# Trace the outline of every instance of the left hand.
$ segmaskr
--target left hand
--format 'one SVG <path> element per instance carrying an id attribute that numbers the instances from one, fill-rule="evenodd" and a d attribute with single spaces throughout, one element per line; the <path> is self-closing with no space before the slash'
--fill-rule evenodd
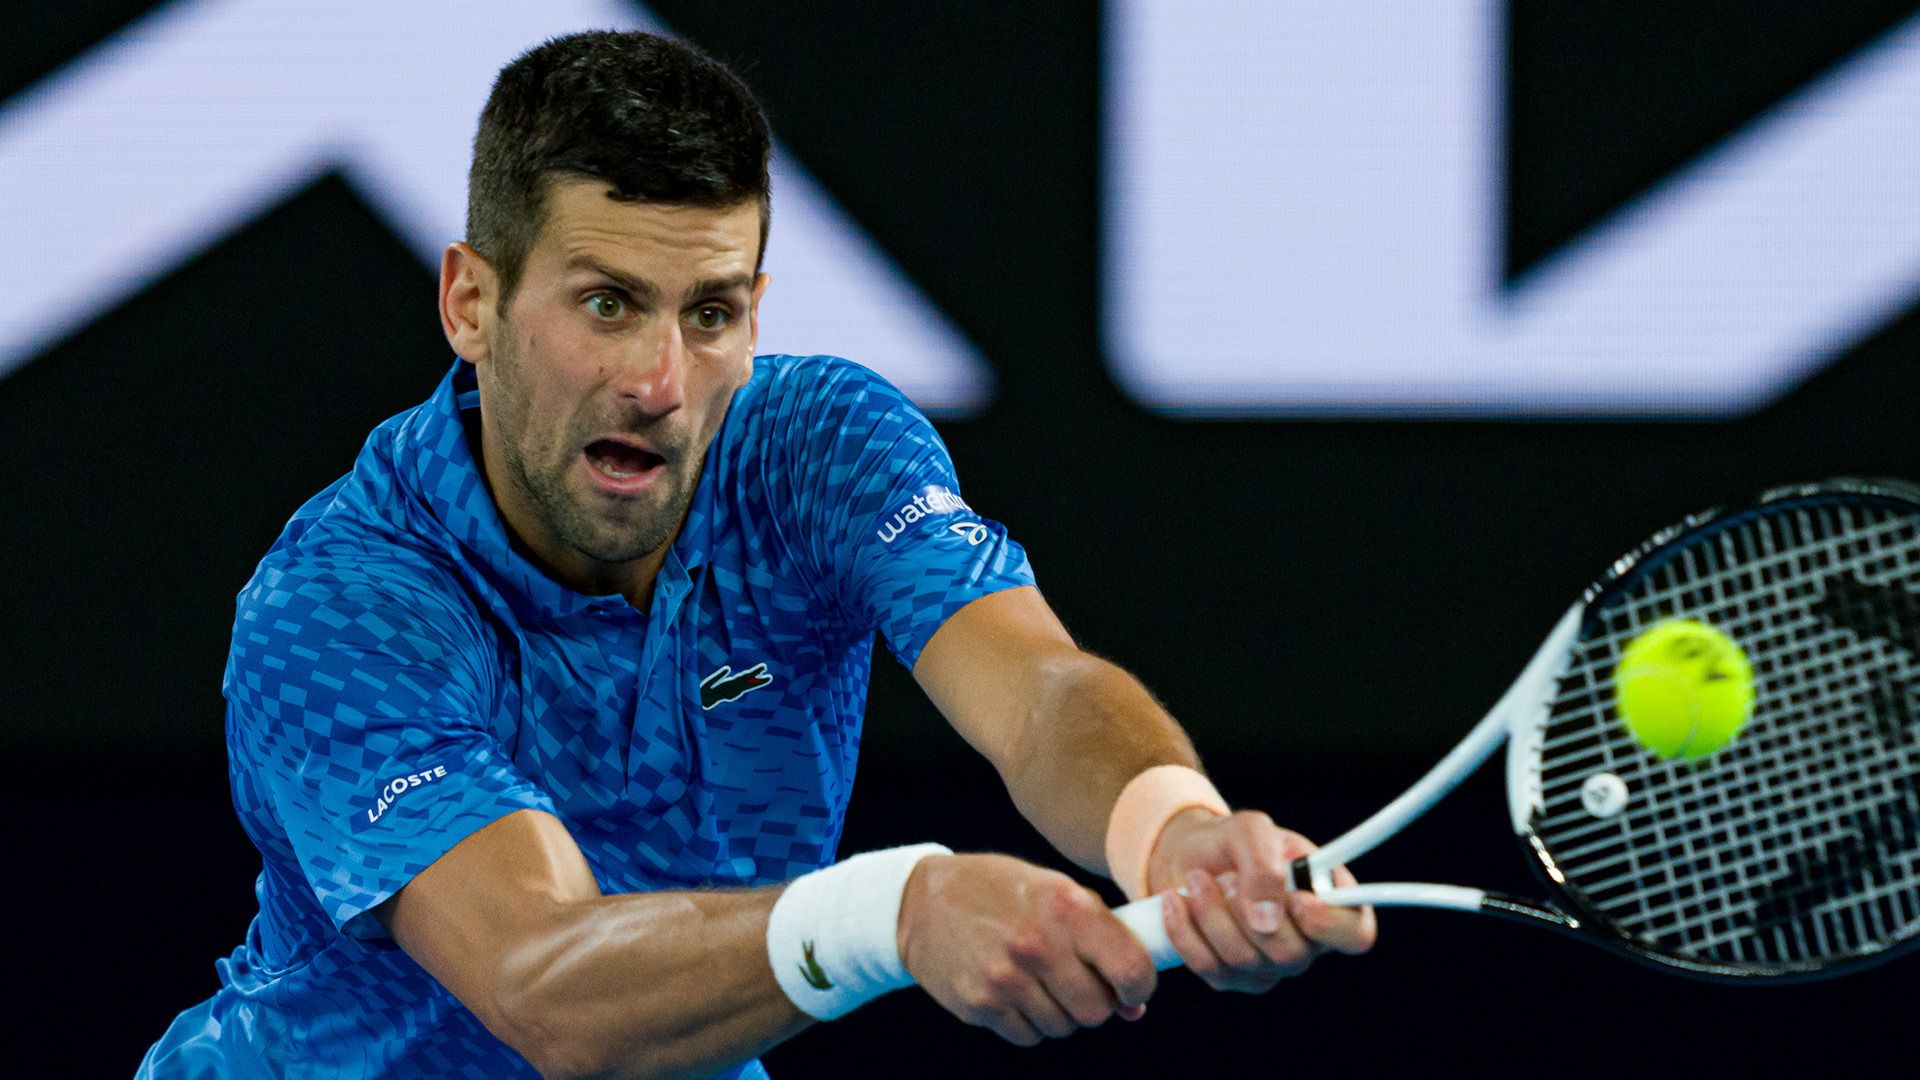
<path id="1" fill-rule="evenodd" d="M 1190 809 L 1174 817 L 1160 834 L 1149 863 L 1149 889 L 1163 895 L 1168 934 L 1186 966 L 1217 990 L 1263 993 L 1283 978 L 1302 973 L 1316 956 L 1329 950 L 1350 954 L 1364 953 L 1374 945 L 1378 928 L 1372 907 L 1347 908 L 1330 905 L 1310 893 L 1293 893 L 1287 884 L 1292 862 L 1317 847 L 1300 834 L 1279 828 L 1266 813 L 1242 810 L 1224 818 L 1204 809 Z M 1348 887 L 1357 883 L 1343 866 L 1332 871 L 1335 884 Z"/>

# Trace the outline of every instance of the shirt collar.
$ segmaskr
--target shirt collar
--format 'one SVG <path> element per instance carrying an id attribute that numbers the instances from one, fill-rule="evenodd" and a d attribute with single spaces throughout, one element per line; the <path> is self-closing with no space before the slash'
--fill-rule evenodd
<path id="1" fill-rule="evenodd" d="M 479 402 L 475 367 L 458 359 L 429 399 L 415 414 L 404 435 L 403 458 L 414 486 L 429 510 L 456 543 L 467 562 L 481 572 L 508 601 L 520 621 L 557 621 L 596 608 L 627 604 L 619 594 L 587 595 L 555 580 L 517 548 L 482 475 L 469 440 L 465 413 L 477 413 Z M 688 514 L 656 580 L 654 608 L 659 609 L 663 584 L 685 582 L 692 570 L 708 561 L 717 445 L 709 448 Z"/>

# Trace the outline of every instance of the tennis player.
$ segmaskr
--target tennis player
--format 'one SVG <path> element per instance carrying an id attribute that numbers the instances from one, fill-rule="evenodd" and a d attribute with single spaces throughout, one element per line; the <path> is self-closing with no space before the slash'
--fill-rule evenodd
<path id="1" fill-rule="evenodd" d="M 260 911 L 211 999 L 181 1014 L 141 1064 L 140 1077 L 763 1076 L 756 1054 L 883 992 L 916 983 L 956 1016 L 1024 1045 L 1141 1012 L 1156 982 L 1147 953 L 1095 895 L 1058 872 L 1006 857 L 917 845 L 834 861 L 855 769 L 873 636 L 878 633 L 958 731 L 997 767 L 1019 809 L 1068 857 L 1138 896 L 1171 891 L 1167 926 L 1187 965 L 1219 989 L 1262 991 L 1327 949 L 1360 953 L 1373 941 L 1373 916 L 1286 894 L 1282 875 L 1309 844 L 1257 812 L 1231 812 L 1203 776 L 1184 733 L 1131 676 L 1078 649 L 1041 597 L 1023 549 L 965 502 L 944 445 L 908 400 L 870 371 L 838 358 L 753 355 L 769 212 L 769 133 L 759 105 L 726 69 L 686 47 L 647 35 L 592 32 L 544 43 L 502 70 L 481 118 L 470 176 L 468 239 L 444 252 L 438 310 L 457 360 L 428 400 L 375 428 L 351 471 L 300 508 L 239 596 L 225 688 L 233 802 L 261 855 Z"/>

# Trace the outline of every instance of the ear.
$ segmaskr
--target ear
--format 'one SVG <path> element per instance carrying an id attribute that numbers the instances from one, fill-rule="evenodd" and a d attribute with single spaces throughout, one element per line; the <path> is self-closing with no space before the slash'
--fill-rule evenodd
<path id="1" fill-rule="evenodd" d="M 498 277 L 491 265 L 474 249 L 464 243 L 453 243 L 444 250 L 440 270 L 439 293 L 439 312 L 446 338 L 456 355 L 476 364 L 484 363 L 490 357 L 490 344 L 497 315 Z"/>

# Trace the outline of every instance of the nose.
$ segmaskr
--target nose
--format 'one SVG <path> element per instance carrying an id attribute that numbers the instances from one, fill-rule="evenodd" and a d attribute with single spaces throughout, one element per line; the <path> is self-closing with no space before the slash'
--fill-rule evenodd
<path id="1" fill-rule="evenodd" d="M 686 365 L 685 342 L 677 319 L 659 319 L 649 331 L 634 337 L 631 354 L 625 357 L 615 387 L 618 396 L 635 404 L 649 416 L 663 416 L 676 410 L 684 403 Z"/>

